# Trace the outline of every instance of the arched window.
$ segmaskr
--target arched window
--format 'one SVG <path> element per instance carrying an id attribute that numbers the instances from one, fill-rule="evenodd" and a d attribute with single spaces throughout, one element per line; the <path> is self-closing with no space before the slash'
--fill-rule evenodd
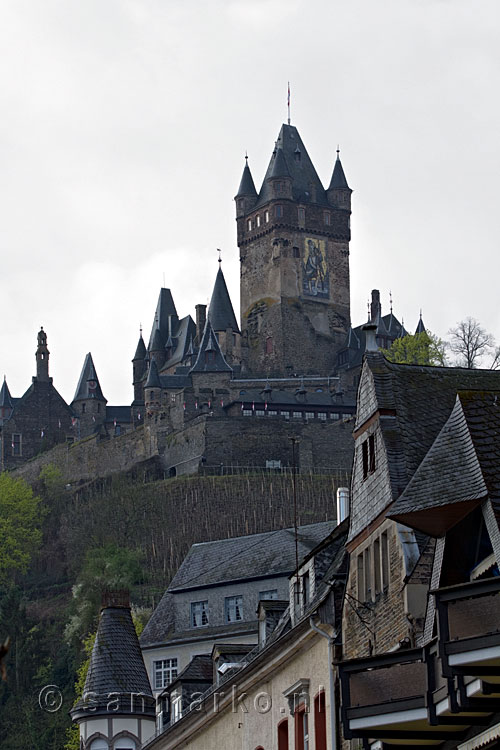
<path id="1" fill-rule="evenodd" d="M 288 731 L 288 720 L 284 718 L 278 725 L 278 750 L 289 750 Z"/>
<path id="2" fill-rule="evenodd" d="M 273 351 L 273 338 L 271 337 L 267 337 L 266 342 L 266 354 L 271 354 Z"/>
<path id="3" fill-rule="evenodd" d="M 326 717 L 325 694 L 323 690 L 314 698 L 314 716 L 315 738 L 315 750 L 326 750 L 327 746 L 326 741 Z"/>
<path id="4" fill-rule="evenodd" d="M 132 736 L 130 736 L 128 732 L 123 732 L 122 735 L 115 739 L 113 746 L 113 750 L 136 750 L 137 746 L 135 741 Z"/>
<path id="5" fill-rule="evenodd" d="M 90 750 L 109 750 L 109 746 L 106 740 L 102 738 L 98 738 L 94 740 L 93 740 L 90 746 Z"/>

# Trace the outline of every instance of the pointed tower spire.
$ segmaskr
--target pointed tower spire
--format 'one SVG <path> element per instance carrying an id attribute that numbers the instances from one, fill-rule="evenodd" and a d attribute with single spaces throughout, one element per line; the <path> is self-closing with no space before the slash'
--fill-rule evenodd
<path id="1" fill-rule="evenodd" d="M 85 358 L 84 363 L 78 383 L 73 402 L 81 400 L 92 399 L 106 401 L 103 395 L 90 351 Z"/>
<path id="2" fill-rule="evenodd" d="M 415 331 L 415 334 L 426 333 L 426 329 L 422 318 L 422 308 L 420 311 L 420 315 L 417 327 Z"/>
<path id="3" fill-rule="evenodd" d="M 219 258 L 219 266 L 210 303 L 208 310 L 208 317 L 215 332 L 225 331 L 230 328 L 234 333 L 239 333 L 239 329 L 221 266 L 221 261 Z"/>
<path id="4" fill-rule="evenodd" d="M 327 193 L 329 203 L 336 208 L 350 211 L 351 207 L 351 197 L 352 191 L 349 187 L 345 175 L 340 158 L 340 151 L 337 147 L 337 155 L 330 183 Z"/>
<path id="5" fill-rule="evenodd" d="M 340 150 L 341 149 L 337 148 L 337 155 L 329 187 L 329 190 L 334 189 L 350 189 L 347 182 L 340 158 Z"/>
<path id="6" fill-rule="evenodd" d="M 5 374 L 4 378 L 0 392 L 0 408 L 13 408 L 11 396 L 7 383 Z"/>
<path id="7" fill-rule="evenodd" d="M 156 388 L 161 388 L 161 382 L 159 376 L 158 369 L 155 356 L 152 356 L 150 363 L 147 380 L 146 379 L 145 389 Z"/>
<path id="8" fill-rule="evenodd" d="M 140 329 L 140 334 L 139 338 L 134 357 L 132 361 L 144 360 L 146 353 L 146 348 L 142 333 L 142 326 Z"/>
<path id="9" fill-rule="evenodd" d="M 208 316 L 196 360 L 189 373 L 204 372 L 224 372 L 231 373 L 232 369 L 226 361 L 221 350 L 216 336 L 211 324 Z"/>
<path id="10" fill-rule="evenodd" d="M 236 198 L 247 197 L 257 197 L 257 194 L 253 178 L 250 169 L 248 162 L 248 157 L 249 156 L 245 155 L 245 164 L 237 194 L 236 193 Z"/>
<path id="11" fill-rule="evenodd" d="M 138 747 L 153 735 L 155 730 L 155 703 L 131 615 L 127 592 L 107 592 L 104 598 L 95 641 L 86 678 L 83 696 L 70 711 L 71 718 L 79 724 L 85 724 L 86 733 L 89 737 L 98 732 L 106 737 L 106 746 L 111 746 L 113 738 L 120 730 L 120 722 L 124 723 L 130 737 L 130 746 Z M 114 702 L 110 702 L 111 695 Z"/>

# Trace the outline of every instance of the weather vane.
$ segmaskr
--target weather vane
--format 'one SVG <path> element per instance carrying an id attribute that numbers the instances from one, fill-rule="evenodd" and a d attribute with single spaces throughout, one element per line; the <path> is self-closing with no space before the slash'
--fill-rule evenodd
<path id="1" fill-rule="evenodd" d="M 221 251 L 222 253 L 221 249 L 218 249 L 217 247 L 217 251 L 219 255 L 218 260 L 218 261 L 220 265 L 222 261 L 221 256 Z"/>

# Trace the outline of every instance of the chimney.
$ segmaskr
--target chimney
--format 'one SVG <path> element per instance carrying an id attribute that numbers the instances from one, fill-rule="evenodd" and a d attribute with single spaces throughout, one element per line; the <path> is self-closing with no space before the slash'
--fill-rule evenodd
<path id="1" fill-rule="evenodd" d="M 380 294 L 379 290 L 374 289 L 371 293 L 371 305 L 370 318 L 372 323 L 378 322 L 380 316 L 381 318 L 381 313 Z"/>
<path id="2" fill-rule="evenodd" d="M 196 315 L 196 346 L 200 344 L 206 322 L 206 315 L 207 305 L 201 304 L 195 305 Z"/>
<path id="3" fill-rule="evenodd" d="M 130 608 L 130 595 L 128 589 L 122 589 L 118 590 L 103 590 L 101 596 L 101 609 L 111 607 Z"/>
<path id="4" fill-rule="evenodd" d="M 349 514 L 349 489 L 346 487 L 339 487 L 337 490 L 337 525 L 341 524 Z"/>
<path id="5" fill-rule="evenodd" d="M 377 325 L 374 323 L 367 323 L 361 328 L 365 333 L 366 341 L 365 348 L 365 352 L 378 352 L 378 347 L 376 339 L 376 335 Z"/>

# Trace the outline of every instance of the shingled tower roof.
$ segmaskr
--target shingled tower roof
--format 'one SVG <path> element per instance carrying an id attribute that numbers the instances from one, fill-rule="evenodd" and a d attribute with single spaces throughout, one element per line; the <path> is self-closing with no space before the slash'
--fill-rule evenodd
<path id="1" fill-rule="evenodd" d="M 111 694 L 118 696 L 120 707 L 119 713 L 154 715 L 154 702 L 149 681 L 131 615 L 129 606 L 112 603 L 102 609 L 95 642 L 91 656 L 83 694 L 91 696 L 88 705 L 81 698 L 71 712 L 73 720 L 86 716 L 112 712 L 107 707 Z M 144 699 L 144 706 L 141 699 L 137 697 L 139 693 Z"/>
<path id="2" fill-rule="evenodd" d="M 236 198 L 245 196 L 249 196 L 256 197 L 257 193 L 251 172 L 248 164 L 248 160 L 246 156 L 246 161 Z"/>
<path id="3" fill-rule="evenodd" d="M 161 345 L 160 349 L 163 349 L 170 331 L 169 324 L 169 319 L 173 321 L 176 327 L 178 320 L 177 312 L 170 289 L 162 288 L 159 295 L 154 321 L 152 328 L 148 349 L 152 352 L 152 347 L 153 339 L 156 329 L 159 329 L 161 336 Z"/>
<path id="4" fill-rule="evenodd" d="M 349 187 L 345 175 L 338 152 L 337 153 L 337 159 L 336 159 L 329 187 L 329 189 L 349 189 Z"/>
<path id="5" fill-rule="evenodd" d="M 103 395 L 99 382 L 90 351 L 85 358 L 84 363 L 73 401 L 92 398 L 107 401 Z"/>
<path id="6" fill-rule="evenodd" d="M 422 313 L 420 313 L 419 321 L 416 329 L 415 334 L 425 333 L 426 331 L 425 325 L 424 325 L 422 317 Z"/>
<path id="7" fill-rule="evenodd" d="M 265 204 L 274 198 L 271 181 L 279 177 L 291 178 L 292 184 L 292 200 L 303 203 L 315 203 L 323 205 L 328 205 L 326 193 L 312 162 L 295 126 L 283 124 L 280 131 L 276 144 L 261 187 L 256 207 Z"/>
<path id="8" fill-rule="evenodd" d="M 210 320 L 213 330 L 217 332 L 225 331 L 229 328 L 235 332 L 239 332 L 238 326 L 221 266 L 219 265 L 218 271 L 208 311 L 208 317 Z"/>
<path id="9" fill-rule="evenodd" d="M 207 318 L 196 360 L 189 373 L 200 372 L 232 372 L 232 369 L 226 361 L 223 355 L 209 318 Z"/>
<path id="10" fill-rule="evenodd" d="M 146 355 L 146 348 L 144 340 L 142 334 L 142 330 L 139 339 L 133 361 L 138 360 L 143 360 Z"/>
<path id="11" fill-rule="evenodd" d="M 13 408 L 11 396 L 6 380 L 4 375 L 4 380 L 1 387 L 0 392 L 0 407 L 7 408 Z"/>
<path id="12" fill-rule="evenodd" d="M 159 376 L 158 369 L 155 357 L 153 356 L 150 363 L 148 374 L 145 386 L 145 388 L 161 388 L 161 384 Z"/>

